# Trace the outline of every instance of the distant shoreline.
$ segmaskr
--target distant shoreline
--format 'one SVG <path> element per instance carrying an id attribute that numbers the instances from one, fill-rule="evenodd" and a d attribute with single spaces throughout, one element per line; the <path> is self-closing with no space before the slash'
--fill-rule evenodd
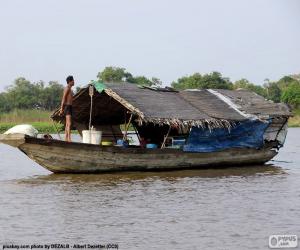
<path id="1" fill-rule="evenodd" d="M 0 122 L 0 133 L 4 133 L 6 131 L 10 128 L 16 125 L 21 124 L 29 124 L 35 127 L 39 132 L 40 133 L 49 133 L 53 134 L 58 132 L 57 131 L 52 122 L 23 122 L 19 123 L 13 122 L 8 122 L 4 123 Z M 295 128 L 300 127 L 300 116 L 296 115 L 298 116 L 291 117 L 289 121 L 289 127 L 291 128 Z M 57 124 L 56 122 L 56 126 L 58 130 L 60 133 L 63 132 L 63 125 L 61 124 Z"/>
<path id="2" fill-rule="evenodd" d="M 37 110 L 15 110 L 9 113 L 0 113 L 0 133 L 3 133 L 10 128 L 16 125 L 21 124 L 28 124 L 32 125 L 41 133 L 58 133 L 50 117 L 52 113 L 51 111 Z M 300 127 L 300 114 L 299 110 L 295 110 L 294 116 L 289 119 L 289 127 Z M 59 132 L 63 132 L 63 125 L 61 124 L 55 123 L 57 128 Z"/>

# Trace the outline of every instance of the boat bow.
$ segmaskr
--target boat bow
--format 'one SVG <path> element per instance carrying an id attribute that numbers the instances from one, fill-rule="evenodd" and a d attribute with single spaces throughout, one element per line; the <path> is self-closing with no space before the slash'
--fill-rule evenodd
<path id="1" fill-rule="evenodd" d="M 15 134 L 0 134 L 0 143 L 6 144 L 17 148 L 21 145 L 25 143 L 25 141 L 26 135 L 24 134 L 19 133 Z"/>

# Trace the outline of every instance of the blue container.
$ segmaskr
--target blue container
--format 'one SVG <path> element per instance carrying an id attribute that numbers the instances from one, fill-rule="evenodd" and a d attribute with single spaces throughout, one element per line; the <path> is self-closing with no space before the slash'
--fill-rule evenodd
<path id="1" fill-rule="evenodd" d="M 173 139 L 172 144 L 174 146 L 181 146 L 185 145 L 186 140 L 184 139 Z"/>
<path id="2" fill-rule="evenodd" d="M 117 145 L 125 147 L 128 147 L 129 146 L 128 142 L 121 139 L 118 139 L 117 141 Z"/>
<path id="3" fill-rule="evenodd" d="M 146 144 L 146 148 L 150 149 L 154 149 L 158 148 L 157 144 Z"/>

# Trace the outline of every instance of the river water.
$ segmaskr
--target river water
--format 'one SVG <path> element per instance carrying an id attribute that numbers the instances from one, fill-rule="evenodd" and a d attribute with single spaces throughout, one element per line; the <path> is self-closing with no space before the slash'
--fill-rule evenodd
<path id="1" fill-rule="evenodd" d="M 275 234 L 296 234 L 300 238 L 300 128 L 291 128 L 288 133 L 286 144 L 275 159 L 264 166 L 203 170 L 193 170 L 162 172 L 133 172 L 92 175 L 55 175 L 45 170 L 14 148 L 0 144 L 0 245 L 11 243 L 18 244 L 110 244 L 118 244 L 118 249 L 268 249 L 269 236 Z"/>

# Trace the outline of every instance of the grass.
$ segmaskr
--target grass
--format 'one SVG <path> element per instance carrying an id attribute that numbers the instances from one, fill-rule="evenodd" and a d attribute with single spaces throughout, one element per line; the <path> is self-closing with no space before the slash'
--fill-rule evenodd
<path id="1" fill-rule="evenodd" d="M 293 112 L 294 116 L 300 116 L 300 108 L 296 108 L 298 109 L 294 109 Z"/>
<path id="2" fill-rule="evenodd" d="M 300 116 L 293 116 L 295 117 L 291 117 L 289 120 L 289 124 L 288 122 L 289 127 L 300 127 Z"/>
<path id="3" fill-rule="evenodd" d="M 20 124 L 29 124 L 33 126 L 41 133 L 56 133 L 56 130 L 51 119 L 50 118 L 52 112 L 48 111 L 40 110 L 15 110 L 13 111 L 8 113 L 0 114 L 0 133 L 2 133 L 14 126 Z M 63 130 L 63 126 L 61 124 L 57 124 L 57 129 L 58 127 L 59 131 Z"/>
<path id="4" fill-rule="evenodd" d="M 300 127 L 300 108 L 293 110 L 293 114 L 294 116 L 290 118 L 288 123 L 289 127 Z"/>
<path id="5" fill-rule="evenodd" d="M 300 108 L 296 109 L 295 110 L 294 108 L 293 113 L 294 116 L 289 119 L 289 127 L 300 127 Z"/>
<path id="6" fill-rule="evenodd" d="M 56 130 L 52 122 L 26 122 L 21 124 L 29 124 L 35 127 L 39 132 L 40 133 L 56 133 Z M 10 128 L 16 125 L 20 124 L 21 123 L 0 123 L 0 133 L 3 133 Z M 63 130 L 63 126 L 60 124 L 56 124 L 57 127 L 59 131 L 61 131 Z"/>
<path id="7" fill-rule="evenodd" d="M 18 109 L 12 111 L 8 113 L 4 113 L 0 114 L 0 123 L 18 123 L 16 124 L 35 122 L 51 122 L 50 115 L 51 117 L 52 112 L 43 110 L 22 110 Z"/>

